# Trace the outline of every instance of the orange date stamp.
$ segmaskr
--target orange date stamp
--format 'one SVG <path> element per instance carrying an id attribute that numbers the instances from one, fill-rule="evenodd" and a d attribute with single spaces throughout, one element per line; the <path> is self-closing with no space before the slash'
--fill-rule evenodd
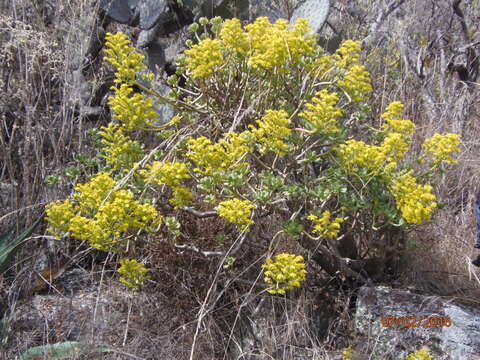
<path id="1" fill-rule="evenodd" d="M 404 327 L 422 327 L 426 328 L 433 327 L 448 327 L 452 325 L 452 323 L 449 317 L 441 316 L 420 317 L 412 316 L 402 316 L 404 317 L 396 316 L 384 316 L 386 317 L 381 317 L 380 322 L 383 327 L 397 327 L 395 328 Z"/>

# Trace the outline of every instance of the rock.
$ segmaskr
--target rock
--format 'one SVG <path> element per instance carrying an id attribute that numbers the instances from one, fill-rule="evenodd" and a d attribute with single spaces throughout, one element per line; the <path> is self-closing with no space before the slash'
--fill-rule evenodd
<path id="1" fill-rule="evenodd" d="M 376 339 L 372 343 L 372 348 L 362 352 L 372 353 L 372 357 L 395 359 L 404 358 L 407 354 L 428 346 L 434 359 L 445 360 L 476 359 L 480 353 L 480 309 L 476 308 L 452 304 L 448 301 L 432 296 L 424 296 L 405 290 L 393 289 L 385 287 L 364 287 L 359 290 L 357 301 L 357 308 L 354 321 L 356 329 L 362 335 L 370 339 Z M 404 316 L 413 318 L 401 320 Z"/>
<path id="2" fill-rule="evenodd" d="M 139 48 L 143 48 L 148 46 L 155 38 L 158 32 L 159 27 L 159 23 L 148 30 L 142 30 L 139 34 L 139 36 L 137 40 L 137 47 Z"/>
<path id="3" fill-rule="evenodd" d="M 137 25 L 144 30 L 149 30 L 156 24 L 157 24 L 162 14 L 168 11 L 167 0 L 101 0 L 100 4 L 100 8 L 104 10 L 108 16 L 117 22 L 122 24 Z"/>
<path id="4" fill-rule="evenodd" d="M 134 9 L 138 4 L 138 0 L 129 0 L 128 2 L 123 0 L 101 0 L 100 4 L 100 8 L 104 10 L 108 16 L 117 22 L 123 24 L 129 24 L 134 13 Z"/>
<path id="5" fill-rule="evenodd" d="M 295 23 L 298 18 L 307 18 L 311 27 L 313 32 L 318 32 L 321 28 L 327 19 L 329 13 L 330 7 L 330 0 L 307 0 L 298 5 L 295 9 L 290 19 L 290 23 Z"/>
<path id="6" fill-rule="evenodd" d="M 168 11 L 167 2 L 166 0 L 141 0 L 139 7 L 140 17 L 139 28 L 146 30 L 151 29 L 159 20 L 162 14 Z"/>
<path id="7" fill-rule="evenodd" d="M 163 104 L 158 102 L 154 102 L 153 106 L 154 110 L 159 114 L 158 119 L 154 124 L 157 126 L 161 126 L 165 124 L 170 121 L 173 116 L 175 115 L 174 109 L 171 105 L 167 104 Z M 166 96 L 170 90 L 169 86 L 164 85 L 160 90 L 157 90 L 161 95 Z"/>
<path id="8" fill-rule="evenodd" d="M 164 69 L 165 65 L 165 54 L 163 49 L 160 44 L 156 43 L 151 43 L 146 49 L 148 66 L 149 70 L 154 73 L 157 74 L 157 69 L 161 69 L 160 70 Z"/>

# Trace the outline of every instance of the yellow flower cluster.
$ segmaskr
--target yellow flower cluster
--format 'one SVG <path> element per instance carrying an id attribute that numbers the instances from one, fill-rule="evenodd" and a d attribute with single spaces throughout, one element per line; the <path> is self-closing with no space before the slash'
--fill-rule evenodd
<path id="1" fill-rule="evenodd" d="M 136 289 L 143 285 L 144 282 L 151 277 L 147 275 L 148 271 L 145 266 L 134 259 L 120 259 L 120 267 L 117 271 L 121 274 L 119 281 L 129 288 Z"/>
<path id="2" fill-rule="evenodd" d="M 47 211 L 47 215 L 46 219 L 48 220 L 49 226 L 47 230 L 50 233 L 59 238 L 64 234 L 67 233 L 69 228 L 71 219 L 75 216 L 74 206 L 71 201 L 68 199 L 64 201 L 55 201 L 46 206 Z"/>
<path id="3" fill-rule="evenodd" d="M 250 48 L 248 35 L 243 31 L 241 23 L 239 19 L 233 18 L 225 21 L 222 26 L 220 33 L 220 38 L 222 41 L 222 45 L 223 49 L 232 51 L 240 54 L 246 56 Z"/>
<path id="4" fill-rule="evenodd" d="M 355 353 L 351 345 L 345 349 L 342 353 L 342 360 L 354 360 Z"/>
<path id="5" fill-rule="evenodd" d="M 300 18 L 293 27 L 284 19 L 279 19 L 273 24 L 270 23 L 267 17 L 258 17 L 255 22 L 246 26 L 247 35 L 250 42 L 249 65 L 255 68 L 258 67 L 269 70 L 275 68 L 284 69 L 290 61 L 295 62 L 299 61 L 302 57 L 310 55 L 313 53 L 315 46 L 315 39 L 313 35 L 308 35 L 310 28 L 306 19 Z"/>
<path id="6" fill-rule="evenodd" d="M 360 55 L 361 49 L 360 42 L 351 40 L 345 40 L 341 45 L 336 51 L 332 58 L 337 65 L 345 69 L 351 67 L 351 66 L 359 63 L 360 59 Z"/>
<path id="7" fill-rule="evenodd" d="M 311 103 L 307 103 L 306 106 L 307 110 L 298 115 L 304 119 L 305 119 L 308 130 L 316 134 L 323 134 L 327 135 L 337 133 L 341 131 L 337 126 L 337 117 L 341 116 L 342 114 L 341 110 L 335 106 L 339 100 L 337 93 L 330 93 L 325 89 L 317 92 Z"/>
<path id="8" fill-rule="evenodd" d="M 383 126 L 385 136 L 383 141 L 380 146 L 369 145 L 361 141 L 353 140 L 349 140 L 339 146 L 337 151 L 345 167 L 350 171 L 355 171 L 359 168 L 365 168 L 374 173 L 378 171 L 382 171 L 387 173 L 395 169 L 398 163 L 405 155 L 411 141 L 411 135 L 414 130 L 415 126 L 410 120 L 399 119 L 404 105 L 397 101 L 390 104 L 382 115 L 386 122 Z"/>
<path id="9" fill-rule="evenodd" d="M 171 161 L 162 162 L 154 161 L 151 165 L 147 165 L 147 170 L 140 173 L 146 177 L 149 182 L 160 185 L 164 184 L 172 188 L 172 197 L 169 202 L 177 208 L 180 208 L 190 203 L 193 197 L 192 193 L 181 182 L 191 177 L 188 171 L 186 164 L 181 162 L 169 162 Z"/>
<path id="10" fill-rule="evenodd" d="M 433 187 L 429 185 L 419 185 L 413 175 L 413 170 L 393 175 L 392 177 L 391 192 L 395 198 L 397 204 L 397 208 L 401 211 L 403 218 L 409 223 L 416 224 L 420 224 L 426 221 L 430 220 L 431 213 L 437 205 L 435 195 L 431 193 Z"/>
<path id="11" fill-rule="evenodd" d="M 320 54 L 314 58 L 313 62 L 306 64 L 305 69 L 310 73 L 315 74 L 316 79 L 324 79 L 331 71 L 335 65 L 335 63 L 332 56 L 324 54 Z"/>
<path id="12" fill-rule="evenodd" d="M 113 190 L 115 182 L 110 176 L 110 175 L 104 172 L 99 172 L 88 183 L 76 185 L 73 197 L 76 201 L 78 203 L 79 211 L 87 216 L 93 216 L 96 212 L 102 203 Z"/>
<path id="13" fill-rule="evenodd" d="M 288 113 L 283 110 L 276 111 L 274 110 L 267 110 L 265 115 L 261 119 L 256 121 L 259 127 L 250 126 L 251 131 L 261 145 L 262 144 L 260 151 L 263 154 L 271 151 L 278 155 L 283 156 L 288 147 L 284 140 L 291 133 L 291 129 L 288 128 L 290 121 L 288 118 Z"/>
<path id="14" fill-rule="evenodd" d="M 430 350 L 426 348 L 422 348 L 424 349 L 419 350 L 408 355 L 405 359 L 406 360 L 430 360 L 434 358 L 430 355 Z"/>
<path id="15" fill-rule="evenodd" d="M 57 237 L 62 233 L 69 232 L 71 236 L 80 240 L 85 240 L 94 248 L 104 251 L 125 251 L 125 245 L 124 236 L 126 232 L 141 229 L 147 229 L 151 225 L 157 225 L 160 219 L 154 207 L 148 204 L 142 204 L 134 199 L 134 195 L 130 191 L 113 189 L 115 182 L 108 174 L 100 172 L 89 183 L 76 185 L 76 192 L 73 197 L 76 203 L 74 204 L 68 199 L 62 202 L 54 202 L 48 205 L 46 218 L 50 225 L 49 231 Z"/>
<path id="16" fill-rule="evenodd" d="M 386 159 L 385 154 L 381 146 L 375 146 L 369 145 L 362 141 L 351 139 L 342 144 L 337 148 L 337 152 L 341 160 L 344 167 L 349 171 L 356 171 L 360 168 L 365 168 L 372 172 L 378 171 L 382 166 Z"/>
<path id="17" fill-rule="evenodd" d="M 147 68 L 142 62 L 145 57 L 135 51 L 134 47 L 130 46 L 130 41 L 125 34 L 121 32 L 117 32 L 116 34 L 108 33 L 106 35 L 106 48 L 105 52 L 107 55 L 104 59 L 109 62 L 115 67 L 117 71 L 115 75 L 116 76 L 115 83 L 125 83 L 129 84 L 135 81 L 138 72 Z"/>
<path id="18" fill-rule="evenodd" d="M 222 64 L 223 60 L 223 55 L 221 51 L 222 47 L 221 41 L 217 39 L 206 39 L 197 44 L 193 45 L 190 49 L 185 50 L 186 59 L 185 59 L 187 67 L 191 72 L 191 77 L 194 79 L 199 79 L 208 77 L 212 75 L 215 66 Z"/>
<path id="19" fill-rule="evenodd" d="M 332 58 L 337 67 L 346 71 L 345 75 L 338 81 L 338 85 L 348 94 L 353 102 L 357 102 L 362 101 L 368 98 L 368 94 L 373 90 L 369 73 L 366 69 L 360 62 L 360 53 L 361 49 L 359 41 L 348 40 L 343 42 Z"/>
<path id="20" fill-rule="evenodd" d="M 251 151 L 252 137 L 248 130 L 242 133 L 230 132 L 225 134 L 223 139 L 214 145 L 211 140 L 203 136 L 195 139 L 189 139 L 187 143 L 188 147 L 186 157 L 197 165 L 193 171 L 205 175 L 211 175 L 219 170 L 230 169 L 234 169 L 244 165 L 241 161 L 245 154 Z"/>
<path id="21" fill-rule="evenodd" d="M 350 97 L 353 102 L 359 102 L 368 99 L 368 95 L 373 89 L 371 83 L 370 75 L 366 69 L 364 65 L 352 65 L 347 71 L 344 77 L 339 82 L 338 80 L 338 85 L 343 88 Z"/>
<path id="22" fill-rule="evenodd" d="M 107 164 L 111 166 L 113 170 L 124 169 L 130 169 L 134 163 L 140 160 L 143 155 L 143 151 L 140 143 L 129 138 L 118 125 L 111 123 L 108 124 L 110 125 L 101 127 L 100 135 L 102 136 L 101 143 L 105 145 L 104 151 L 105 153 L 105 160 Z"/>
<path id="23" fill-rule="evenodd" d="M 331 214 L 328 210 L 323 212 L 321 217 L 311 214 L 306 218 L 311 220 L 314 224 L 313 232 L 319 234 L 323 238 L 336 238 L 340 230 L 341 224 L 345 219 L 338 217 L 331 221 Z"/>
<path id="24" fill-rule="evenodd" d="M 385 170 L 390 170 L 395 168 L 398 161 L 402 159 L 408 150 L 408 146 L 409 144 L 406 139 L 402 134 L 394 132 L 386 134 L 381 147 L 381 151 L 383 154 L 387 163 Z"/>
<path id="25" fill-rule="evenodd" d="M 240 55 L 247 58 L 248 66 L 269 70 L 277 68 L 284 72 L 288 70 L 287 63 L 299 61 L 302 57 L 312 55 L 316 46 L 314 36 L 309 34 L 310 28 L 306 19 L 298 19 L 296 24 L 290 26 L 285 19 L 279 19 L 272 25 L 266 17 L 258 17 L 254 23 L 247 25 L 244 31 L 238 19 L 230 19 L 225 21 L 221 28 L 218 39 L 205 39 L 185 51 L 185 61 L 193 79 L 209 78 L 213 73 L 215 68 L 222 64 L 228 54 Z"/>
<path id="26" fill-rule="evenodd" d="M 133 93 L 133 88 L 126 84 L 121 84 L 119 88 L 115 87 L 111 88 L 115 91 L 115 95 L 109 97 L 109 104 L 113 112 L 113 117 L 119 121 L 120 121 L 125 131 L 132 131 L 147 127 L 158 118 L 158 114 L 153 110 L 153 99 L 145 96 L 139 93 Z"/>
<path id="27" fill-rule="evenodd" d="M 425 140 L 423 146 L 427 153 L 429 153 L 432 155 L 434 163 L 437 164 L 444 161 L 449 164 L 456 164 L 459 162 L 453 158 L 452 155 L 455 152 L 460 152 L 461 150 L 459 146 L 461 143 L 459 134 L 454 134 L 450 133 L 444 135 L 436 134 L 430 138 Z"/>
<path id="28" fill-rule="evenodd" d="M 383 126 L 384 131 L 398 133 L 408 138 L 413 132 L 415 128 L 414 123 L 409 120 L 399 119 L 403 111 L 404 105 L 398 101 L 394 101 L 387 106 L 386 111 L 382 115 L 382 116 L 386 123 Z"/>
<path id="29" fill-rule="evenodd" d="M 300 287 L 306 276 L 305 264 L 304 264 L 302 256 L 298 256 L 291 254 L 282 253 L 275 256 L 274 262 L 271 258 L 266 258 L 266 263 L 262 266 L 265 270 L 264 279 L 271 287 L 267 291 L 272 294 L 285 294 L 286 291 Z"/>
<path id="30" fill-rule="evenodd" d="M 250 219 L 252 211 L 254 205 L 248 200 L 241 200 L 237 198 L 220 202 L 217 208 L 218 215 L 226 220 L 231 223 L 237 226 L 242 227 L 242 231 L 249 231 L 248 227 L 254 223 L 254 221 Z"/>

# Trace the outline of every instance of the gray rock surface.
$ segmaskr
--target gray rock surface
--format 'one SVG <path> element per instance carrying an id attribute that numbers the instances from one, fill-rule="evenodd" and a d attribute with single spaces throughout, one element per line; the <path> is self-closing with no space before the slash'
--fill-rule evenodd
<path id="1" fill-rule="evenodd" d="M 142 0 L 139 5 L 140 17 L 139 27 L 143 29 L 151 29 L 157 22 L 163 13 L 165 13 L 168 9 L 166 0 Z"/>
<path id="2" fill-rule="evenodd" d="M 480 309 L 471 307 L 456 305 L 447 300 L 432 296 L 424 296 L 405 290 L 393 289 L 385 287 L 364 287 L 359 290 L 355 318 L 355 326 L 357 331 L 366 338 L 365 343 L 369 351 L 364 351 L 380 358 L 403 359 L 406 355 L 423 347 L 427 347 L 431 350 L 433 358 L 437 360 L 457 360 L 478 359 L 477 355 L 480 354 Z M 415 317 L 417 321 L 424 318 L 413 327 L 404 324 L 412 324 L 410 319 L 408 323 L 399 320 L 400 317 Z M 430 326 L 436 324 L 436 320 L 429 320 L 439 318 L 448 318 L 451 322 L 446 322 L 438 326 Z M 384 317 L 394 317 L 389 320 Z M 384 321 L 382 326 L 382 317 Z"/>
<path id="3" fill-rule="evenodd" d="M 293 12 L 293 13 L 289 22 L 293 23 L 299 18 L 307 18 L 309 22 L 313 32 L 318 32 L 321 28 L 327 19 L 329 13 L 330 7 L 330 0 L 306 0 L 299 3 Z"/>

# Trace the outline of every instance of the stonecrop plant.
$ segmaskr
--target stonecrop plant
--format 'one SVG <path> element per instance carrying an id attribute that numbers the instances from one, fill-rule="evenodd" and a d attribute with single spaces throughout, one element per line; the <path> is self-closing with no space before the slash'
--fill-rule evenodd
<path id="1" fill-rule="evenodd" d="M 167 97 L 159 94 L 143 62 L 143 56 L 136 52 L 124 34 L 107 34 L 106 61 L 115 67 L 115 85 L 109 102 L 112 112 L 112 123 L 100 129 L 102 171 L 77 186 L 71 199 L 54 202 L 47 207 L 49 230 L 58 237 L 66 235 L 86 242 L 98 250 L 125 253 L 137 236 L 155 231 L 170 237 L 171 244 L 182 238 L 181 213 L 202 217 L 214 215 L 223 221 L 229 235 L 223 243 L 224 249 L 232 249 L 237 233 L 243 240 L 237 245 L 259 250 L 254 228 L 266 223 L 296 240 L 308 250 L 319 252 L 341 273 L 346 267 L 337 241 L 347 232 L 358 238 L 358 257 L 379 256 L 368 245 L 389 231 L 421 224 L 430 220 L 437 203 L 433 185 L 428 183 L 436 171 L 443 171 L 455 162 L 454 153 L 460 152 L 460 137 L 455 134 L 436 135 L 424 141 L 422 153 L 412 151 L 414 122 L 403 118 L 404 105 L 394 100 L 383 110 L 381 127 L 375 128 L 369 124 L 373 115 L 368 101 L 373 91 L 368 71 L 362 63 L 360 43 L 349 40 L 344 42 L 334 54 L 327 54 L 318 44 L 305 19 L 298 19 L 295 25 L 281 19 L 272 24 L 266 17 L 261 17 L 244 27 L 238 19 L 202 19 L 190 27 L 192 38 L 187 41 L 185 54 L 177 59 L 177 72 L 165 81 L 171 89 Z M 266 260 L 264 276 L 271 294 L 282 294 L 301 285 L 305 278 L 304 259 L 299 255 L 282 253 Z M 121 282 L 135 289 L 145 280 L 146 269 L 131 260 L 122 260 Z M 167 103 L 174 107 L 176 114 L 172 119 L 160 119 L 153 107 L 153 103 Z M 143 132 L 157 133 L 159 141 L 151 150 L 139 140 Z M 159 199 L 163 199 L 161 214 L 154 205 Z"/>

